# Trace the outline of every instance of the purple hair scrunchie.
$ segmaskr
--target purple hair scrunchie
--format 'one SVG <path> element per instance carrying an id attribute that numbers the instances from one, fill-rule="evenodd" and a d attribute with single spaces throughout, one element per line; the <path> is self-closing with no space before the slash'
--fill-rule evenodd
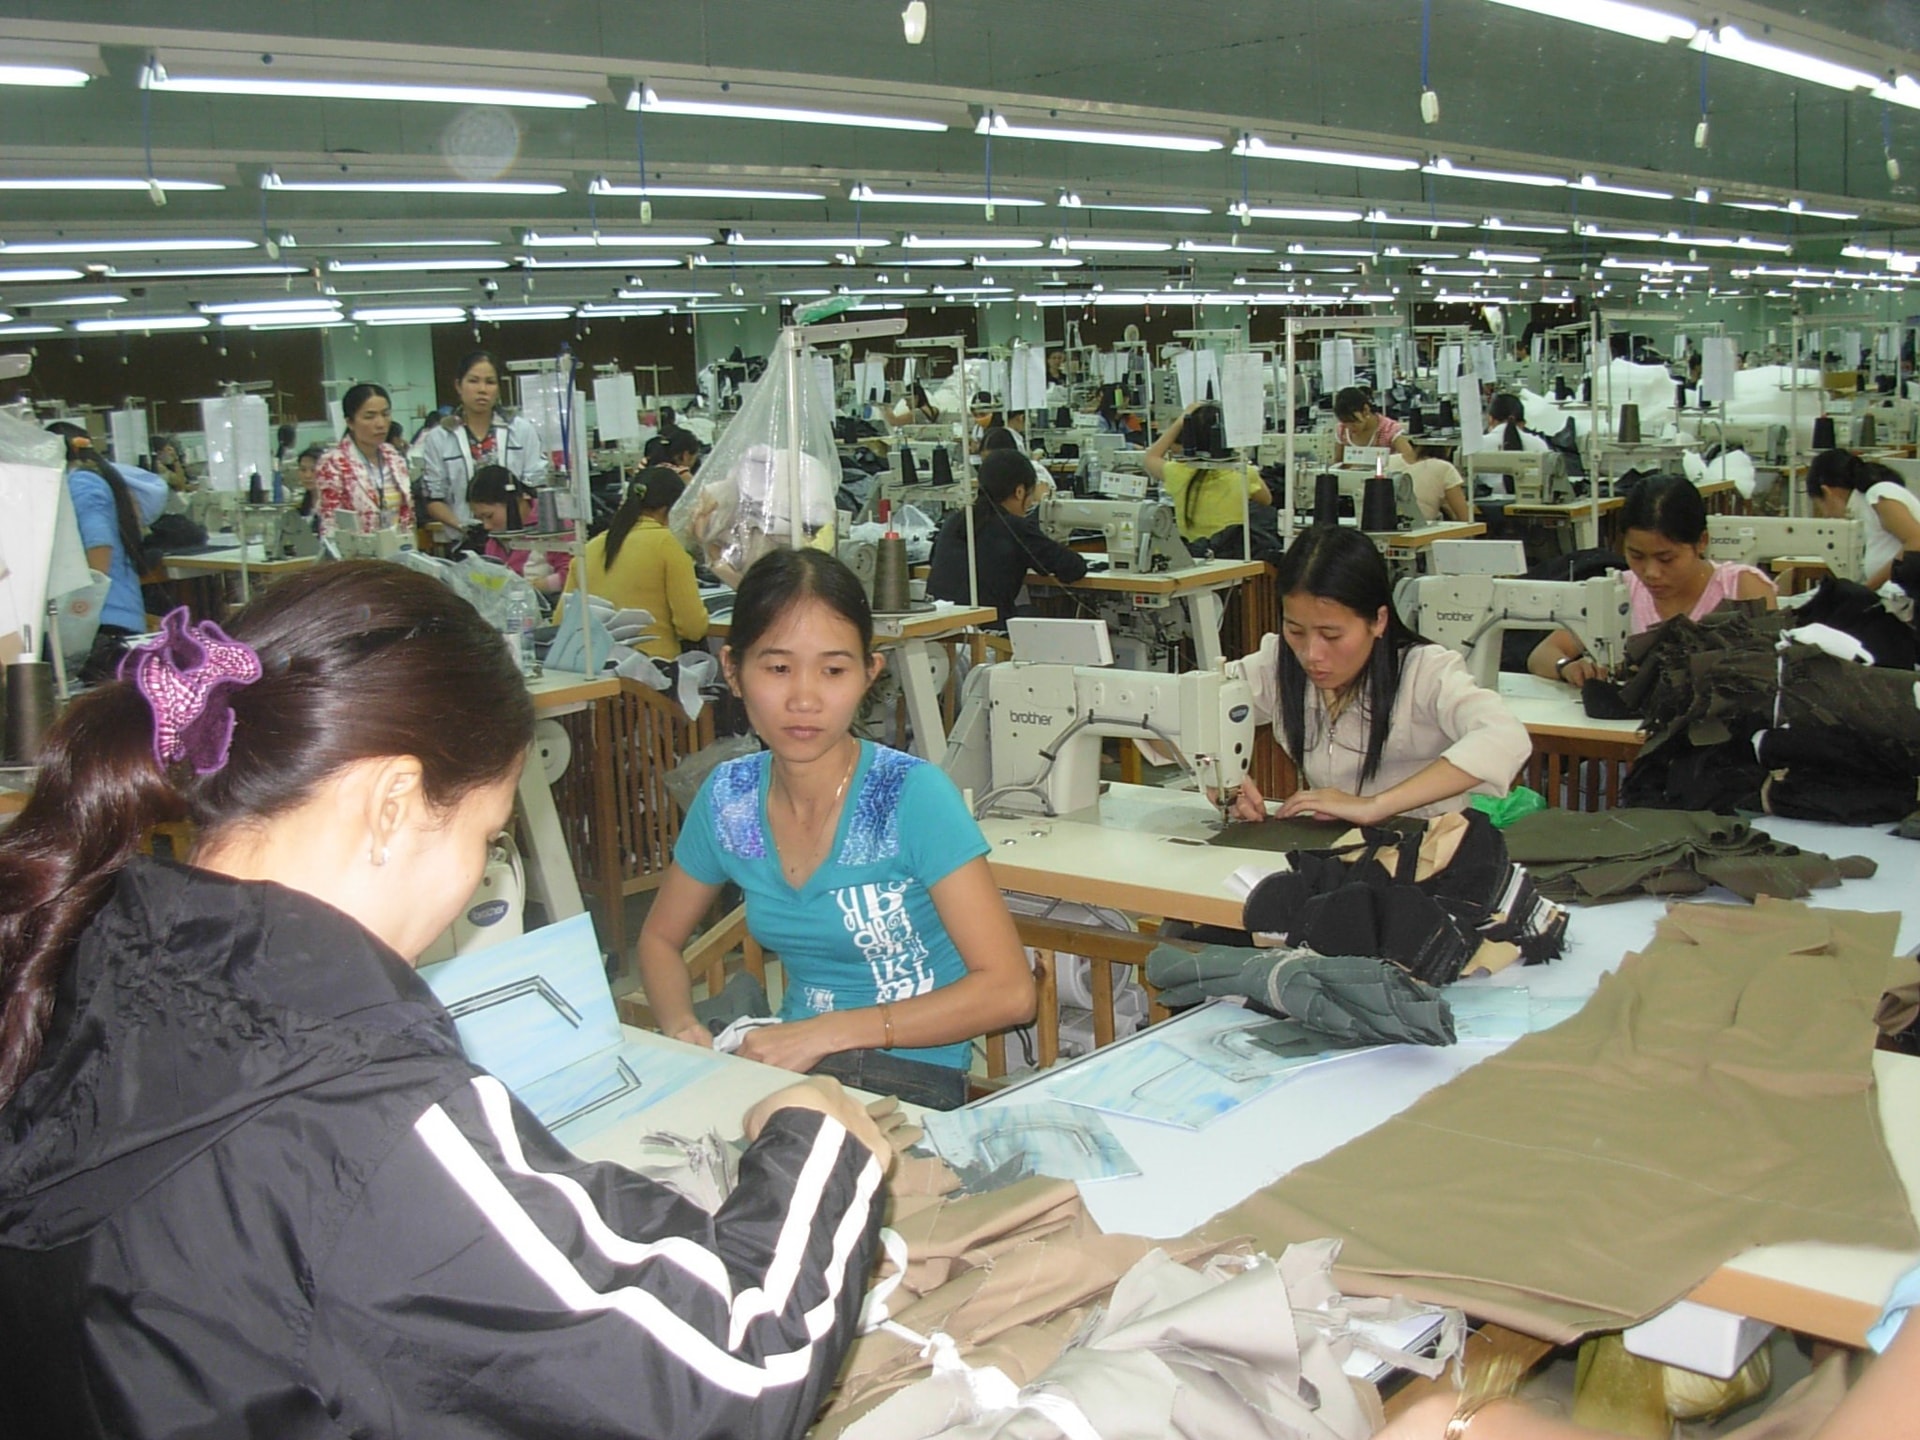
<path id="1" fill-rule="evenodd" d="M 227 762 L 236 721 L 231 708 L 231 693 L 260 679 L 262 665 L 255 650 L 231 638 L 213 621 L 193 623 L 185 606 L 166 614 L 157 640 L 127 652 L 119 665 L 119 677 L 131 681 L 150 706 L 154 721 L 154 756 L 163 768 L 185 759 L 201 777 L 219 771 Z"/>

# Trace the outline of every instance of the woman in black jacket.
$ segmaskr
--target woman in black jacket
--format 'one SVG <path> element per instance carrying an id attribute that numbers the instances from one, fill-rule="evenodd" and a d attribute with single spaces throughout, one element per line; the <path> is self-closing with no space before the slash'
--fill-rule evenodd
<path id="1" fill-rule="evenodd" d="M 1029 571 L 1048 573 L 1068 584 L 1083 578 L 1088 568 L 1085 557 L 1046 535 L 1029 512 L 1035 502 L 1036 480 L 1031 460 L 1017 449 L 997 448 L 984 451 L 979 467 L 977 500 L 971 510 L 977 604 L 995 608 L 1000 628 L 1014 612 Z M 932 598 L 970 604 L 968 525 L 969 511 L 955 510 L 944 519 L 932 553 L 927 592 Z"/>
<path id="2" fill-rule="evenodd" d="M 174 611 L 156 645 L 129 653 L 120 678 L 76 700 L 52 734 L 30 803 L 0 839 L 0 1350 L 0 1435 L 37 1436 L 797 1436 L 807 1426 L 851 1339 L 880 1222 L 881 1144 L 869 1118 L 836 1090 L 796 1085 L 755 1107 L 735 1192 L 712 1216 L 644 1177 L 573 1157 L 498 1082 L 464 1058 L 450 1018 L 409 965 L 467 901 L 483 868 L 488 838 L 507 822 L 534 726 L 528 691 L 494 629 L 448 588 L 397 565 L 352 561 L 277 583 L 241 612 L 232 637 Z M 200 836 L 187 866 L 140 858 L 135 847 L 154 822 L 186 815 Z"/>

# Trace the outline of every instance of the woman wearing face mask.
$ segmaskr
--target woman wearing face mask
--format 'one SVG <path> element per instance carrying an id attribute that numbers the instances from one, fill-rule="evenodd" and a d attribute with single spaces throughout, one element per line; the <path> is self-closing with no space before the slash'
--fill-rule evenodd
<path id="1" fill-rule="evenodd" d="M 1620 511 L 1630 604 L 1630 634 L 1639 634 L 1681 614 L 1698 620 L 1729 600 L 1762 600 L 1772 609 L 1777 590 L 1772 580 L 1752 565 L 1714 562 L 1707 558 L 1707 520 L 1704 503 L 1694 483 L 1682 477 L 1664 477 L 1644 482 L 1631 493 Z M 1581 641 L 1568 630 L 1557 631 L 1539 644 L 1528 659 L 1530 673 L 1576 686 L 1606 675 L 1606 669 L 1586 653 Z"/>
<path id="2" fill-rule="evenodd" d="M 441 426 L 427 431 L 422 438 L 420 479 L 425 518 L 460 531 L 474 523 L 467 499 L 467 487 L 477 469 L 492 463 L 506 467 L 518 481 L 532 488 L 540 486 L 549 470 L 548 461 L 534 426 L 521 416 L 508 420 L 497 412 L 503 372 L 496 356 L 482 349 L 465 356 L 455 375 L 456 409 Z"/>
<path id="3" fill-rule="evenodd" d="M 342 398 L 342 409 L 348 421 L 347 432 L 338 445 L 325 452 L 315 468 L 313 484 L 317 494 L 313 507 L 320 516 L 320 535 L 330 538 L 342 524 L 343 511 L 350 530 L 361 534 L 398 525 L 404 535 L 411 536 L 414 520 L 406 462 L 388 441 L 391 423 L 391 402 L 387 391 L 377 384 L 363 383 L 351 387 Z"/>
<path id="4" fill-rule="evenodd" d="M 780 957 L 787 977 L 781 1023 L 749 1030 L 738 1053 L 784 1068 L 821 1073 L 935 1109 L 952 1109 L 966 1101 L 973 1038 L 1030 1020 L 1036 993 L 1023 948 L 985 859 L 988 845 L 951 781 L 935 764 L 860 739 L 851 732 L 859 706 L 884 662 L 872 649 L 872 620 L 860 581 L 838 558 L 816 551 L 778 549 L 758 559 L 739 584 L 723 666 L 767 751 L 720 764 L 706 781 L 683 822 L 672 865 L 648 913 L 639 944 L 639 965 L 648 1000 L 665 1034 L 701 1045 L 711 1041 L 693 1011 L 683 948 L 727 881 L 742 887 L 749 933 Z"/>
<path id="5" fill-rule="evenodd" d="M 410 966 L 474 892 L 492 837 L 508 820 L 535 723 L 525 684 L 492 626 L 444 584 L 396 564 L 362 561 L 319 567 L 260 591 L 226 633 L 173 612 L 158 643 L 128 658 L 123 678 L 76 700 L 52 733 L 29 804 L 0 838 L 0 1332 L 9 1338 L 0 1433 L 13 1436 L 668 1434 L 796 1437 L 807 1427 L 851 1340 L 879 1228 L 880 1140 L 864 1110 L 824 1088 L 783 1090 L 750 1113 L 737 1189 L 713 1214 L 620 1166 L 579 1161 L 463 1050 L 450 1017 Z M 187 816 L 199 836 L 187 865 L 136 853 L 152 824 Z"/>
<path id="6" fill-rule="evenodd" d="M 1499 696 L 1476 685 L 1457 653 L 1421 640 L 1393 611 L 1388 566 L 1373 542 L 1354 529 L 1323 525 L 1301 532 L 1279 564 L 1282 634 L 1266 636 L 1260 651 L 1226 667 L 1252 688 L 1257 722 L 1272 724 L 1277 739 L 1298 770 L 1303 788 L 1280 805 L 1279 816 L 1313 815 L 1370 825 L 1402 813 L 1423 817 L 1464 809 L 1471 794 L 1504 795 L 1531 752 L 1530 738 Z M 1267 819 L 1263 796 L 1247 781 L 1234 806 L 1237 819 Z"/>

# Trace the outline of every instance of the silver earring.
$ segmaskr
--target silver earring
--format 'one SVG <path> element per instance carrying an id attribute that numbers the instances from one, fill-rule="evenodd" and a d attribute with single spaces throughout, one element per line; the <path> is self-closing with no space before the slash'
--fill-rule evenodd
<path id="1" fill-rule="evenodd" d="M 370 862 L 377 867 L 382 867 L 386 865 L 390 857 L 390 846 L 382 845 L 377 852 L 370 852 Z"/>

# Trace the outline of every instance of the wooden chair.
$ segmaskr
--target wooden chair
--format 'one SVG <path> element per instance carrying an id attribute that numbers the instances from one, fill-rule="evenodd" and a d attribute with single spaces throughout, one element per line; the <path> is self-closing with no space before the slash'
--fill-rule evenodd
<path id="1" fill-rule="evenodd" d="M 1047 1069 L 1059 1060 L 1059 1003 L 1057 956 L 1063 952 L 1088 959 L 1095 1048 L 1105 1047 L 1116 1039 L 1113 967 L 1124 966 L 1134 969 L 1148 990 L 1150 1023 L 1166 1018 L 1171 1013 L 1159 1004 L 1157 992 L 1145 982 L 1144 960 L 1158 942 L 1154 936 L 1071 922 L 1015 917 L 1022 941 L 1037 952 L 1036 1069 Z M 987 1037 L 987 1080 L 1004 1080 L 1008 1073 L 1005 1033 Z"/>
<path id="2" fill-rule="evenodd" d="M 707 996 L 717 995 L 727 983 L 726 960 L 738 949 L 745 969 L 766 985 L 766 953 L 747 930 L 744 904 L 736 907 L 696 939 L 684 952 L 691 980 L 696 986 L 705 985 Z M 616 1008 L 622 1022 L 641 1028 L 657 1029 L 656 1021 L 642 994 L 636 990 L 618 998 Z"/>

